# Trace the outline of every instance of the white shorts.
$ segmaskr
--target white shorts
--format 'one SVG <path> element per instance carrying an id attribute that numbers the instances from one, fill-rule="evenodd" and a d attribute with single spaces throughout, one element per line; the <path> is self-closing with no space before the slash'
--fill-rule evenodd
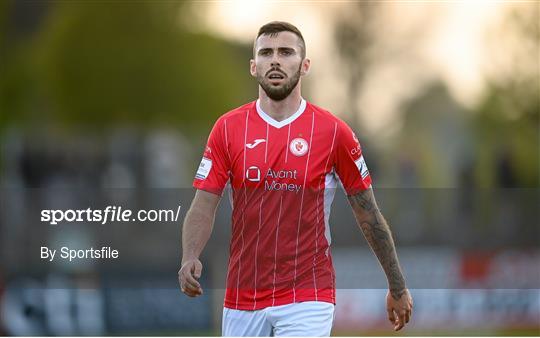
<path id="1" fill-rule="evenodd" d="M 330 336 L 334 315 L 334 304 L 326 302 L 312 301 L 304 301 L 306 302 L 295 303 L 277 306 L 273 306 L 258 310 L 251 311 L 247 310 L 238 310 L 226 308 L 223 309 L 222 329 L 222 336 Z"/>

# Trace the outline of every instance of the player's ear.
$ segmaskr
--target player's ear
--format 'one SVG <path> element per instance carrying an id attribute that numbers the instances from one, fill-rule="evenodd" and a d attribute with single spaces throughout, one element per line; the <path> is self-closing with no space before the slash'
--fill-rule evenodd
<path id="1" fill-rule="evenodd" d="M 310 67 L 310 59 L 306 58 L 303 59 L 301 66 L 301 75 L 305 75 L 308 74 Z"/>
<path id="2" fill-rule="evenodd" d="M 251 59 L 250 62 L 250 74 L 254 77 L 256 77 L 256 65 L 255 60 Z"/>

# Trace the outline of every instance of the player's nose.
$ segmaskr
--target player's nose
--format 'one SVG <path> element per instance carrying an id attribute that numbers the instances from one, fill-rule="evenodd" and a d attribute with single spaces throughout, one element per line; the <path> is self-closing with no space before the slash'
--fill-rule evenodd
<path id="1" fill-rule="evenodd" d="M 280 65 L 279 59 L 277 54 L 279 53 L 274 53 L 271 60 L 271 66 L 274 67 L 279 67 Z"/>

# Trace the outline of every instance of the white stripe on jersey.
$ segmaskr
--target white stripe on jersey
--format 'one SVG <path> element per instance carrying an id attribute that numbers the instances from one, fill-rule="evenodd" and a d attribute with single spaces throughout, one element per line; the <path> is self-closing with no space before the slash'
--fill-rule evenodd
<path id="1" fill-rule="evenodd" d="M 229 166 L 231 162 L 231 160 L 228 139 L 227 119 L 224 119 L 224 127 L 225 141 L 229 162 Z M 229 180 L 227 184 L 227 185 L 231 185 L 228 188 L 228 196 L 232 210 L 234 210 L 233 196 L 232 191 L 233 187 L 232 186 L 230 177 L 231 175 L 231 171 L 229 171 Z M 229 279 L 229 275 L 231 269 L 232 270 L 230 266 L 231 257 L 229 254 L 229 260 L 227 266 L 227 273 L 226 280 L 228 283 Z"/>
<path id="2" fill-rule="evenodd" d="M 317 209 L 317 221 L 316 225 L 315 248 L 315 253 L 313 257 L 313 278 L 314 282 L 315 296 L 316 300 L 318 300 L 318 292 L 316 284 L 315 267 L 315 263 L 318 252 L 318 229 L 320 220 L 319 217 L 319 198 L 321 190 L 320 186 L 322 182 L 322 175 L 318 185 L 318 193 L 316 201 Z M 335 123 L 333 138 L 330 150 L 325 164 L 324 171 L 325 172 L 327 171 L 329 160 L 333 152 L 333 148 L 337 131 L 337 123 Z M 323 199 L 324 203 L 325 203 L 323 208 L 324 218 L 326 221 L 326 198 Z M 325 177 L 324 196 L 326 196 L 326 188 L 327 186 L 326 179 L 327 174 Z M 329 233 L 329 224 L 325 223 L 325 237 L 327 228 Z M 327 243 L 330 245 L 330 242 Z M 330 203 L 331 206 L 331 200 Z M 329 210 L 328 213 L 329 216 Z"/>
<path id="3" fill-rule="evenodd" d="M 231 159 L 228 140 L 228 136 L 227 119 L 224 119 L 224 125 L 225 143 L 228 157 L 229 161 L 229 165 L 231 163 Z M 228 188 L 228 196 L 232 210 L 234 210 L 233 195 L 232 191 L 233 189 L 231 182 L 230 175 L 231 177 L 231 171 L 229 171 L 229 180 L 227 184 L 227 185 L 231 185 Z M 227 266 L 227 273 L 226 280 L 228 283 L 229 279 L 229 275 L 231 269 L 232 270 L 231 266 L 230 268 L 231 255 L 229 255 L 229 260 Z"/>
<path id="4" fill-rule="evenodd" d="M 281 213 L 283 194 L 283 192 L 280 196 L 280 206 L 278 214 L 278 219 L 277 223 L 275 241 L 274 268 L 273 283 L 272 302 L 272 306 L 274 306 L 275 302 L 275 282 L 276 278 L 277 260 L 277 250 L 278 238 L 279 228 Z"/>
<path id="5" fill-rule="evenodd" d="M 287 163 L 288 156 L 289 150 L 288 150 L 290 138 L 290 129 L 291 125 L 289 123 L 288 129 L 287 144 L 286 142 L 285 151 L 286 154 L 285 159 L 285 163 Z"/>
<path id="6" fill-rule="evenodd" d="M 236 301 L 236 309 L 238 309 L 239 287 L 239 282 L 241 267 L 241 260 L 244 248 L 244 239 L 243 235 L 245 226 L 245 212 L 242 213 L 242 225 L 241 236 L 242 244 L 238 262 L 237 288 Z M 244 211 L 247 207 L 247 198 L 245 181 L 246 179 L 246 151 L 244 147 L 243 168 L 243 179 L 244 201 Z M 245 133 L 244 144 L 247 143 L 248 123 L 249 110 L 247 110 L 246 113 L 245 129 Z"/>
<path id="7" fill-rule="evenodd" d="M 256 298 L 257 292 L 257 263 L 259 239 L 261 225 L 262 219 L 262 206 L 264 198 L 264 194 L 263 196 L 262 194 L 259 212 L 259 223 L 257 233 L 257 238 L 255 250 L 254 265 L 254 281 L 255 285 L 254 290 L 254 296 L 253 298 L 254 302 L 253 311 L 254 309 L 255 311 L 257 302 Z"/>
<path id="8" fill-rule="evenodd" d="M 224 130 L 227 153 L 229 160 L 229 166 L 231 161 L 231 160 L 229 148 L 228 139 L 227 123 L 227 119 L 224 119 Z"/>
<path id="9" fill-rule="evenodd" d="M 294 275 L 293 286 L 293 303 L 297 302 L 296 301 L 296 293 L 295 289 L 297 268 L 298 246 L 299 242 L 299 233 L 301 221 L 302 212 L 304 196 L 305 188 L 306 183 L 308 174 L 308 168 L 311 150 L 312 150 L 312 145 L 314 125 L 314 111 L 312 111 L 312 124 L 310 138 L 310 143 L 307 156 L 305 172 L 304 173 L 304 179 L 302 187 L 302 191 L 299 216 L 297 230 L 296 246 L 295 263 Z"/>
<path id="10" fill-rule="evenodd" d="M 335 295 L 334 276 L 334 269 L 332 268 L 330 269 L 331 277 L 331 289 L 333 290 L 332 293 L 332 302 L 335 303 Z M 337 188 L 337 179 L 334 175 L 334 177 L 336 180 L 334 191 L 334 195 Z M 336 131 L 337 129 L 335 129 L 333 140 L 333 146 L 334 144 L 335 137 L 336 135 Z M 328 218 L 330 214 L 330 207 L 331 203 L 330 202 L 328 213 Z M 328 250 L 330 250 L 330 241 L 329 244 Z M 329 225 L 328 223 L 328 231 L 330 230 Z M 329 237 L 330 236 L 330 232 L 328 232 Z M 337 128 L 337 122 L 336 124 L 336 128 Z M 326 231 L 326 227 L 325 230 Z M 325 233 L 326 236 L 326 232 Z"/>
<path id="11" fill-rule="evenodd" d="M 267 162 L 267 154 L 269 139 L 269 125 L 267 122 L 266 127 L 267 127 L 266 130 L 266 134 L 265 151 L 265 165 Z"/>

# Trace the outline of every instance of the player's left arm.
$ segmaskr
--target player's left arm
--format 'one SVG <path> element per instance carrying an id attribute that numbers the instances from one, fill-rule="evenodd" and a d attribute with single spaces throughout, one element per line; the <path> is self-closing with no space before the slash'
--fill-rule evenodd
<path id="1" fill-rule="evenodd" d="M 394 330 L 398 331 L 409 321 L 412 313 L 412 298 L 406 286 L 405 280 L 400 267 L 391 231 L 388 224 L 379 209 L 374 196 L 372 188 L 369 188 L 357 194 L 348 196 L 349 201 L 353 210 L 357 223 L 373 251 L 377 257 L 387 277 L 389 288 L 389 292 L 387 295 L 387 308 L 388 318 L 394 325 Z"/>

